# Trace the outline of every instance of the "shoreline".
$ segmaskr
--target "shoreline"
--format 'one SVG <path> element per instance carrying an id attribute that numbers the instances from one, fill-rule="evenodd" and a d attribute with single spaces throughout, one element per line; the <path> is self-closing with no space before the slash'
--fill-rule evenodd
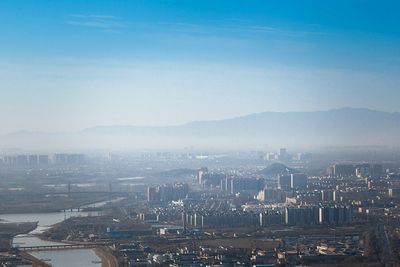
<path id="1" fill-rule="evenodd" d="M 90 250 L 95 253 L 97 257 L 96 262 L 101 262 L 101 266 L 112 267 L 118 267 L 118 262 L 117 260 L 107 248 L 97 248 L 93 249 L 89 248 L 86 250 Z M 39 221 L 33 222 L 6 222 L 3 218 L 0 222 L 3 225 L 30 225 L 29 229 L 23 229 L 26 231 L 13 231 L 14 234 L 10 238 L 10 243 L 14 241 L 14 239 L 17 235 L 24 234 L 29 234 L 36 230 L 39 225 Z M 20 251 L 19 256 L 32 262 L 33 267 L 51 267 L 52 265 L 41 260 L 37 258 L 33 255 L 28 252 Z M 44 241 L 65 244 L 70 244 L 79 243 L 79 242 L 49 239 L 44 236 L 42 231 L 31 234 L 38 239 Z M 56 223 L 48 226 L 46 230 L 48 230 L 54 227 L 58 224 L 61 224 L 64 220 Z M 42 214 L 54 213 L 62 213 L 64 210 L 59 210 L 57 211 L 44 212 Z M 17 212 L 15 213 L 6 213 L 9 214 L 22 214 Z M 29 212 L 28 214 L 32 213 L 33 214 L 39 212 Z M 78 213 L 80 208 L 79 208 L 77 209 Z M 0 214 L 0 216 L 3 215 L 5 214 Z M 38 213 L 40 214 L 43 212 Z"/>
<path id="2" fill-rule="evenodd" d="M 32 214 L 39 213 L 37 214 L 46 213 L 52 213 L 74 211 L 82 211 L 86 212 L 97 211 L 99 210 L 96 210 L 102 207 L 97 207 L 93 209 L 91 205 L 103 204 L 106 202 L 105 204 L 117 202 L 126 198 L 119 196 L 113 196 L 111 200 L 108 193 L 104 192 L 104 194 L 93 200 L 78 201 L 78 202 L 66 207 L 62 205 L 55 205 L 48 207 L 35 206 L 33 207 L 20 207 L 4 208 L 0 209 L 0 216 L 8 214 L 12 215 L 13 214 Z"/>
<path id="3" fill-rule="evenodd" d="M 102 263 L 102 267 L 118 267 L 118 261 L 114 255 L 109 251 L 109 248 L 103 247 L 99 247 L 93 249 L 96 255 L 100 258 Z"/>
<path id="4" fill-rule="evenodd" d="M 20 257 L 29 261 L 32 262 L 33 267 L 52 267 L 52 265 L 45 262 L 26 252 L 22 252 L 23 251 L 19 252 L 19 254 Z"/>
<path id="5" fill-rule="evenodd" d="M 118 263 L 117 259 L 113 256 L 111 252 L 109 252 L 109 249 L 105 247 L 98 247 L 94 248 L 88 248 L 86 249 L 94 251 L 97 257 L 98 257 L 102 267 L 118 267 Z M 57 243 L 66 244 L 78 244 L 81 242 L 72 241 L 54 240 L 46 238 L 40 234 L 35 234 L 35 236 L 39 239 L 44 241 Z M 42 267 L 46 267 L 50 266 L 51 267 L 51 265 L 46 265 Z M 32 256 L 33 257 L 32 255 L 27 253 L 27 254 Z"/>

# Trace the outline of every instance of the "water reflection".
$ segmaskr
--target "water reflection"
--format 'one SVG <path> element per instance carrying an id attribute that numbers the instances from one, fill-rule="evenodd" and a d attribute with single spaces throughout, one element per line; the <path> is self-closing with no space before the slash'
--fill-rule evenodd
<path id="1" fill-rule="evenodd" d="M 88 216 L 97 216 L 99 212 L 89 212 L 67 211 L 65 212 L 16 214 L 6 214 L 0 215 L 0 220 L 4 220 L 6 222 L 38 222 L 38 227 L 27 235 L 20 235 L 15 237 L 13 241 L 14 246 L 33 246 L 56 245 L 61 243 L 46 241 L 40 239 L 34 235 L 42 232 L 53 225 L 71 217 Z M 80 266 L 96 267 L 101 266 L 100 259 L 91 249 L 77 249 L 75 250 L 62 250 L 52 251 L 32 252 L 31 254 L 40 259 L 50 260 L 48 263 L 56 267 L 82 267 Z"/>

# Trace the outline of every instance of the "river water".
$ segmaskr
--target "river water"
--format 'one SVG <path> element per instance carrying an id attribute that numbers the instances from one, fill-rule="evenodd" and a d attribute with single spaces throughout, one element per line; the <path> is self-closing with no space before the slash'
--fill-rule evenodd
<path id="1" fill-rule="evenodd" d="M 95 216 L 99 214 L 96 212 L 89 212 L 67 211 L 65 212 L 42 213 L 22 214 L 4 214 L 0 215 L 0 219 L 9 222 L 34 222 L 38 221 L 38 227 L 27 235 L 22 235 L 16 236 L 13 240 L 13 246 L 27 246 L 54 245 L 60 243 L 45 241 L 33 235 L 39 233 L 49 228 L 50 226 L 60 222 L 71 217 L 88 216 Z M 46 262 L 56 267 L 97 267 L 101 266 L 100 259 L 94 252 L 92 249 L 77 249 L 73 250 L 62 250 L 48 251 L 32 252 L 31 254 L 37 258 L 46 260 Z"/>

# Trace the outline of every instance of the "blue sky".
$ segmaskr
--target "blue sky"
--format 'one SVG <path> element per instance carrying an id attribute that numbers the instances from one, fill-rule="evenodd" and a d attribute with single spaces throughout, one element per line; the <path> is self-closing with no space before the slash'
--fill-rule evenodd
<path id="1" fill-rule="evenodd" d="M 90 126 L 116 124 L 157 125 L 177 124 L 194 120 L 217 119 L 264 111 L 295 111 L 328 109 L 346 106 L 363 107 L 389 111 L 398 111 L 400 62 L 400 4 L 396 1 L 221 1 L 106 1 L 102 0 L 62 1 L 5 0 L 0 2 L 0 103 L 1 133 L 21 130 L 74 131 Z"/>

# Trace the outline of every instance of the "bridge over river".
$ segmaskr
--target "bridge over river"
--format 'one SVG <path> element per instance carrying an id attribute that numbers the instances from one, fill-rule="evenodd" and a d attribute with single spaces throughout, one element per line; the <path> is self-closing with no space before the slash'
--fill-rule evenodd
<path id="1" fill-rule="evenodd" d="M 47 251 L 56 250 L 77 249 L 85 249 L 111 245 L 114 243 L 79 243 L 75 244 L 64 244 L 50 245 L 30 246 L 19 246 L 14 248 L 18 250 L 27 252 L 32 251 Z"/>

